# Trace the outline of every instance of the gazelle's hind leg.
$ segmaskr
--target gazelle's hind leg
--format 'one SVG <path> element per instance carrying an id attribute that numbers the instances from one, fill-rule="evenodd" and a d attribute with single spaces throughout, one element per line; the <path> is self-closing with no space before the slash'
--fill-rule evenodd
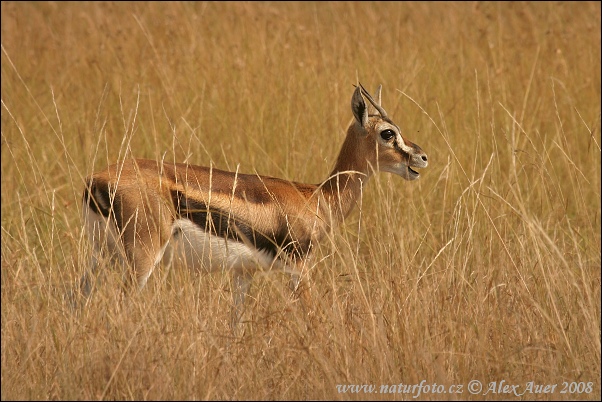
<path id="1" fill-rule="evenodd" d="M 67 294 L 68 300 L 73 308 L 86 303 L 96 285 L 98 278 L 100 274 L 99 269 L 104 262 L 121 263 L 125 263 L 123 248 L 120 247 L 119 240 L 115 226 L 106 218 L 90 210 L 86 204 L 84 204 L 84 225 L 83 229 L 87 236 L 88 240 L 92 245 L 92 250 L 86 267 L 83 274 L 78 283 L 78 287 Z"/>
<path id="2" fill-rule="evenodd" d="M 92 209 L 84 202 L 84 228 L 93 247 L 89 265 L 80 281 L 79 288 L 80 295 L 87 299 L 94 288 L 95 279 L 98 275 L 98 270 L 107 257 L 121 262 L 125 270 L 124 286 L 122 294 L 124 295 L 132 289 L 142 289 L 146 283 L 155 266 L 161 261 L 167 247 L 171 234 L 171 214 L 158 197 L 136 194 L 129 196 L 117 194 L 115 198 L 120 197 L 120 202 L 113 204 L 109 212 L 109 207 Z M 103 193 L 96 194 L 103 206 L 110 205 L 108 197 Z M 103 216 L 97 211 L 104 211 Z"/>
<path id="3" fill-rule="evenodd" d="M 161 261 L 169 245 L 172 219 L 159 200 L 149 200 L 147 195 L 145 202 L 140 202 L 136 208 L 128 209 L 125 204 L 122 208 L 122 215 L 129 218 L 124 225 L 121 236 L 122 243 L 129 269 L 125 279 L 125 291 L 132 289 L 141 290 L 145 285 L 153 270 Z"/>

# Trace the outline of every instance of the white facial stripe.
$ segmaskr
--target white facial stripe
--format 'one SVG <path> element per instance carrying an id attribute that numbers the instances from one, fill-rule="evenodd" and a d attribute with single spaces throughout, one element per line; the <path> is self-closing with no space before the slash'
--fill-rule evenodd
<path id="1" fill-rule="evenodd" d="M 400 133 L 400 131 L 398 127 L 394 125 L 387 122 L 384 122 L 377 126 L 378 132 L 381 132 L 388 129 L 393 130 L 396 134 L 395 140 L 398 147 L 403 151 L 409 154 L 413 154 L 413 148 L 406 145 L 404 140 Z"/>
<path id="2" fill-rule="evenodd" d="M 412 148 L 406 145 L 404 141 L 402 136 L 398 133 L 396 137 L 396 141 L 397 141 L 399 147 L 405 152 L 409 154 L 411 154 L 413 150 Z"/>

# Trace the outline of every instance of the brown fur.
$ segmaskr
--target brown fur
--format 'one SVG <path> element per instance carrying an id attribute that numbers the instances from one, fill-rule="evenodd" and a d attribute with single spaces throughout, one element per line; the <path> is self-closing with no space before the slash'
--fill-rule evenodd
<path id="1" fill-rule="evenodd" d="M 312 245 L 319 241 L 328 228 L 341 222 L 356 205 L 363 185 L 376 170 L 384 170 L 399 174 L 410 181 L 419 175 L 406 167 L 427 167 L 426 156 L 421 148 L 402 138 L 398 128 L 386 115 L 380 104 L 380 86 L 375 100 L 362 88 L 357 87 L 352 98 L 352 108 L 354 119 L 348 128 L 346 137 L 331 175 L 321 184 L 303 184 L 266 176 L 237 173 L 180 163 L 163 163 L 141 159 L 129 160 L 112 165 L 90 177 L 84 196 L 86 214 L 96 218 L 103 217 L 117 228 L 115 243 L 119 243 L 133 274 L 131 278 L 141 287 L 155 265 L 163 247 L 174 234 L 173 224 L 176 219 L 188 219 L 207 232 L 267 250 L 291 270 L 299 272 L 311 252 Z M 104 248 L 104 238 L 100 227 L 94 226 L 92 237 L 97 250 Z M 385 142 L 387 130 L 399 135 Z M 366 104 L 364 97 L 371 103 Z"/>

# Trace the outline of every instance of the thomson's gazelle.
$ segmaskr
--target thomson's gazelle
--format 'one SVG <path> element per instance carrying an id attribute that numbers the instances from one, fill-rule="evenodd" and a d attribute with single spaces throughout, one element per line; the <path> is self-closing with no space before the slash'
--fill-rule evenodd
<path id="1" fill-rule="evenodd" d="M 85 273 L 81 281 L 81 291 L 87 298 L 91 289 L 91 276 L 99 265 L 101 253 L 120 258 L 128 267 L 126 287 L 143 287 L 154 268 L 165 256 L 170 262 L 175 252 L 192 269 L 232 271 L 234 277 L 234 293 L 233 326 L 240 318 L 245 297 L 255 271 L 260 270 L 282 270 L 290 274 L 292 288 L 301 294 L 305 308 L 310 308 L 305 266 L 314 244 L 333 226 L 339 223 L 351 212 L 362 192 L 362 188 L 374 171 L 379 170 L 396 174 L 407 180 L 416 180 L 420 174 L 413 169 L 427 167 L 427 157 L 420 147 L 405 139 L 396 125 L 381 106 L 381 85 L 377 90 L 375 100 L 360 84 L 353 93 L 351 107 L 354 118 L 350 125 L 332 173 L 321 184 L 303 184 L 266 176 L 238 173 L 180 163 L 168 163 L 137 159 L 113 165 L 89 177 L 83 198 L 85 227 L 94 247 L 90 272 Z"/>

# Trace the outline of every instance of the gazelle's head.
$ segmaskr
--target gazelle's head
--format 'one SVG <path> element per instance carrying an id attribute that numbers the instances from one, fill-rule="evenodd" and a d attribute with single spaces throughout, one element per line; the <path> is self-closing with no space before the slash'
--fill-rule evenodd
<path id="1" fill-rule="evenodd" d="M 428 164 L 427 155 L 419 146 L 407 140 L 402 136 L 400 128 L 390 119 L 381 105 L 381 93 L 382 85 L 377 88 L 375 100 L 360 83 L 352 95 L 351 106 L 355 121 L 352 126 L 354 133 L 360 137 L 366 160 L 372 167 L 382 171 L 396 174 L 407 180 L 414 180 L 419 178 L 419 173 L 412 168 L 425 168 Z M 368 105 L 365 100 L 369 101 Z"/>

